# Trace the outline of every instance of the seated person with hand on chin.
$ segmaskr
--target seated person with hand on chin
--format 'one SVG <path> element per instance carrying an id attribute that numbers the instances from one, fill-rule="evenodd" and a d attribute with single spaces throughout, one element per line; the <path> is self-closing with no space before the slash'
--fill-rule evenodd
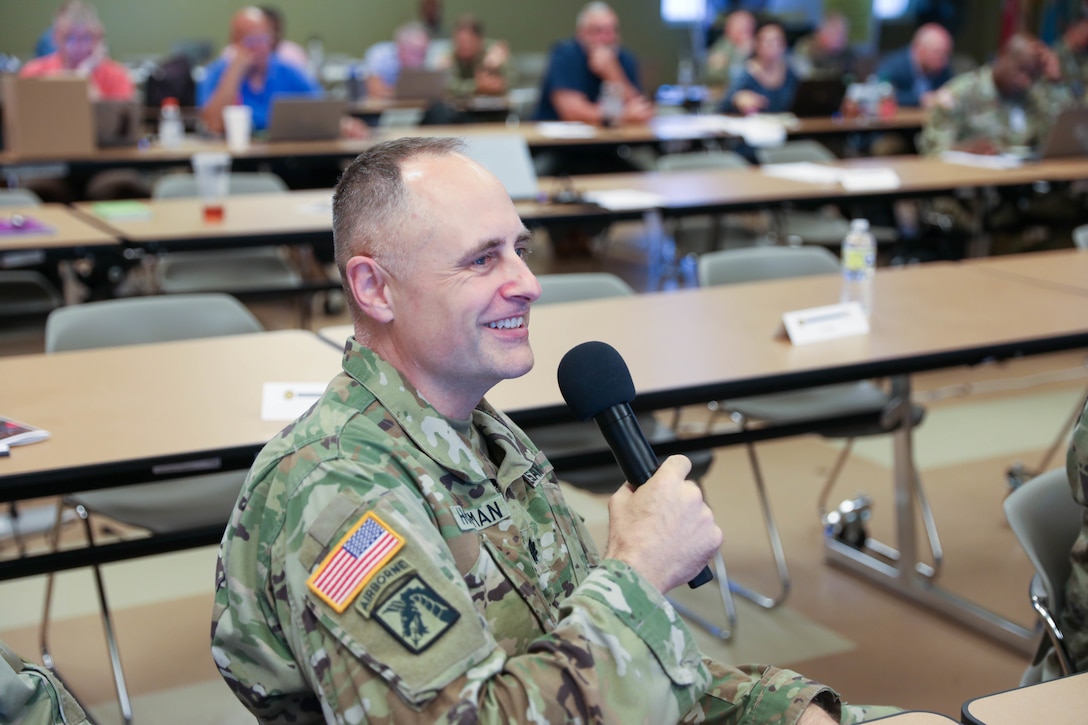
<path id="1" fill-rule="evenodd" d="M 787 60 L 786 51 L 786 38 L 782 26 L 776 22 L 766 22 L 756 31 L 753 55 L 745 64 L 742 72 L 723 99 L 719 111 L 726 113 L 752 114 L 757 113 L 779 113 L 788 112 L 792 106 L 799 81 Z"/>
<path id="2" fill-rule="evenodd" d="M 535 115 L 536 120 L 578 121 L 596 125 L 608 123 L 644 123 L 653 116 L 654 108 L 641 92 L 637 62 L 633 54 L 620 46 L 619 18 L 605 2 L 590 2 L 577 16 L 575 38 L 560 42 L 553 48 L 542 87 L 540 102 Z M 609 108 L 602 101 L 609 87 L 619 94 L 615 109 Z"/>

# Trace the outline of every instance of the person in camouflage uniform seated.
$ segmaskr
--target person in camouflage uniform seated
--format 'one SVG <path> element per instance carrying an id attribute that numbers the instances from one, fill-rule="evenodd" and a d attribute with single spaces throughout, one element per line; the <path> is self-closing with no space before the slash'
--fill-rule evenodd
<path id="1" fill-rule="evenodd" d="M 455 139 L 408 138 L 377 145 L 357 158 L 340 180 L 334 196 L 334 243 L 355 325 L 339 374 L 314 406 L 267 445 L 255 461 L 221 544 L 212 627 L 213 658 L 230 687 L 261 722 L 591 723 L 604 722 L 852 723 L 893 709 L 844 707 L 834 691 L 790 671 L 764 666 L 730 667 L 704 659 L 664 593 L 696 575 L 720 544 L 721 533 L 695 484 L 685 479 L 691 464 L 684 456 L 670 456 L 649 482 L 636 490 L 624 485 L 611 499 L 608 550 L 600 557 L 583 523 L 566 505 L 549 461 L 511 421 L 482 398 L 497 382 L 525 374 L 534 364 L 528 337 L 531 304 L 541 290 L 525 262 L 530 237 L 499 180 L 462 154 Z"/>
<path id="2" fill-rule="evenodd" d="M 722 36 L 710 47 L 707 53 L 703 81 L 709 85 L 720 86 L 726 91 L 743 70 L 744 62 L 751 56 L 754 46 L 756 23 L 755 15 L 746 10 L 735 10 L 726 17 Z"/>
<path id="3" fill-rule="evenodd" d="M 1063 33 L 1054 50 L 1061 68 L 1063 81 L 1068 84 L 1075 99 L 1082 103 L 1088 100 L 1088 18 L 1081 17 L 1072 21 Z"/>
<path id="4" fill-rule="evenodd" d="M 1072 571 L 1065 590 L 1065 606 L 1060 616 L 1060 623 L 1073 669 L 1078 672 L 1088 671 L 1088 400 L 1085 409 L 1074 431 L 1067 458 L 1067 472 L 1074 499 L 1085 509 L 1082 530 L 1071 551 Z"/>
<path id="5" fill-rule="evenodd" d="M 985 154 L 1000 153 L 1034 145 L 1044 140 L 1056 114 L 1074 103 L 1068 86 L 1062 83 L 1061 69 L 1056 56 L 1040 40 L 1025 34 L 1018 34 L 1009 39 L 994 62 L 957 76 L 938 90 L 922 132 L 921 147 L 927 155 L 937 155 L 949 149 Z"/>

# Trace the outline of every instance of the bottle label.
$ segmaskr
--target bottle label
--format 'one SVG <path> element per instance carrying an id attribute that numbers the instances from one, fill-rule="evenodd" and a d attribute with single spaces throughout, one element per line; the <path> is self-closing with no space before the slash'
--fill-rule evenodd
<path id="1" fill-rule="evenodd" d="M 854 272 L 864 272 L 867 267 L 871 262 L 872 255 L 866 250 L 862 248 L 849 248 L 842 251 L 842 266 L 845 271 Z"/>

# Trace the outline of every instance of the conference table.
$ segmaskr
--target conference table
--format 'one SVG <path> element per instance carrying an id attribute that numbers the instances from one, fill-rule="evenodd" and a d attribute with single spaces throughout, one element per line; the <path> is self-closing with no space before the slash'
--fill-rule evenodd
<path id="1" fill-rule="evenodd" d="M 0 458 L 0 501 L 16 501 L 218 471 L 248 468 L 259 449 L 290 420 L 262 420 L 262 398 L 264 383 L 326 383 L 340 370 L 341 356 L 311 332 L 291 330 L 152 344 L 0 358 L 0 379 L 5 380 L 0 415 L 48 430 L 51 438 L 41 442 L 13 447 L 9 456 Z M 95 547 L 0 561 L 0 580 L 218 542 L 223 530 L 221 526 L 210 530 L 129 540 Z"/>
<path id="2" fill-rule="evenodd" d="M 536 361 L 533 370 L 521 378 L 501 382 L 488 395 L 488 400 L 527 428 L 571 419 L 556 382 L 556 370 L 565 351 L 592 338 L 612 344 L 628 363 L 638 394 L 632 405 L 637 410 L 653 410 L 887 376 L 899 405 L 889 413 L 899 420 L 894 439 L 895 534 L 898 561 L 890 562 L 832 539 L 824 539 L 827 560 L 1022 652 L 1033 650 L 1034 632 L 938 586 L 920 562 L 915 519 L 913 444 L 910 416 L 911 375 L 922 371 L 978 364 L 985 361 L 1088 347 L 1088 307 L 1081 293 L 996 274 L 967 263 L 934 263 L 906 268 L 880 268 L 875 275 L 871 327 L 869 334 L 806 345 L 792 345 L 782 332 L 782 313 L 837 303 L 841 284 L 837 276 L 807 277 L 538 307 L 532 310 L 529 325 Z M 660 455 L 816 431 L 823 426 L 817 421 L 684 438 L 658 449 Z M 554 462 L 557 468 L 608 462 L 608 452 Z M 320 334 L 338 349 L 351 331 L 348 326 L 323 329 Z"/>
<path id="3" fill-rule="evenodd" d="M 14 261 L 17 257 L 22 264 L 37 263 L 33 260 L 27 261 L 27 254 L 38 257 L 43 262 L 46 254 L 59 257 L 77 257 L 98 249 L 118 247 L 119 243 L 117 236 L 60 204 L 45 204 L 30 206 L 0 206 L 0 267 L 15 266 Z"/>
<path id="4" fill-rule="evenodd" d="M 529 322 L 537 364 L 527 376 L 498 383 L 487 398 L 524 427 L 572 420 L 557 386 L 555 372 L 565 351 L 586 340 L 597 339 L 613 345 L 628 362 L 638 394 L 632 407 L 652 410 L 887 376 L 899 404 L 885 414 L 898 424 L 894 445 L 895 541 L 899 559 L 891 563 L 831 539 L 825 540 L 827 560 L 1025 653 L 1030 650 L 1034 633 L 938 586 L 920 567 L 914 517 L 910 379 L 913 373 L 1014 357 L 1088 347 L 1088 306 L 1078 291 L 998 274 L 968 263 L 933 263 L 914 267 L 877 270 L 870 333 L 822 343 L 792 346 L 782 333 L 782 313 L 836 303 L 840 289 L 839 276 L 822 276 L 642 295 L 535 308 Z M 306 332 L 266 333 L 250 344 L 222 340 L 0 359 L 0 378 L 23 381 L 4 397 L 2 414 L 54 431 L 51 441 L 20 448 L 0 463 L 0 501 L 53 495 L 191 473 L 187 466 L 213 459 L 217 467 L 243 467 L 279 425 L 256 420 L 253 386 L 263 379 L 327 381 L 338 368 L 342 346 L 350 329 L 322 331 L 332 345 Z M 658 450 L 659 455 L 817 431 L 828 421 L 803 422 L 680 439 Z M 603 451 L 554 462 L 558 467 L 608 462 L 610 453 Z M 6 562 L 0 565 L 0 577 L 21 576 L 43 565 Z M 152 391 L 131 370 L 155 370 L 163 384 Z M 860 422 L 855 415 L 834 422 Z"/>
<path id="5" fill-rule="evenodd" d="M 1062 678 L 972 699 L 963 704 L 961 715 L 962 722 L 966 725 L 1023 725 L 1027 723 L 1037 723 L 1049 725 L 1083 725 L 1088 719 L 1088 673 L 1079 673 Z"/>
<path id="6" fill-rule="evenodd" d="M 1056 250 L 1029 254 L 1010 255 L 973 259 L 968 262 L 981 271 L 1013 279 L 1029 281 L 1039 285 L 1069 290 L 1082 294 L 1088 294 L 1088 250 L 1076 249 L 1072 250 Z"/>

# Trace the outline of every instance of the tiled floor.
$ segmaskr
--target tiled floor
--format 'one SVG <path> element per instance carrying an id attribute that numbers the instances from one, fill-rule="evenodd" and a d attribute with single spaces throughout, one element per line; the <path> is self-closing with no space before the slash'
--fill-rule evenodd
<path id="1" fill-rule="evenodd" d="M 835 686 L 851 701 L 895 704 L 957 716 L 963 700 L 1015 686 L 1027 659 L 824 562 L 815 499 L 840 444 L 813 436 L 761 444 L 759 448 L 791 569 L 792 590 L 784 607 L 768 613 L 740 601 L 738 630 L 729 644 L 700 636 L 706 652 L 730 662 L 762 661 L 790 667 Z M 927 420 L 916 437 L 916 455 L 938 519 L 946 554 L 940 585 L 1030 626 L 1032 620 L 1026 592 L 1031 568 L 1004 521 L 1001 506 L 1007 488 L 1005 470 L 1018 460 L 1034 466 L 1088 386 L 1082 354 L 1063 354 L 968 370 L 950 370 L 916 377 L 915 390 L 920 399 L 929 399 Z M 215 549 L 207 548 L 105 567 L 107 586 L 139 723 L 220 723 L 251 722 L 218 678 L 209 656 L 207 641 Z M 117 721 L 107 660 L 88 572 L 72 572 L 60 576 L 61 593 L 52 636 L 55 654 L 71 684 L 104 723 Z M 705 483 L 707 496 L 725 532 L 725 557 L 731 578 L 771 589 L 773 573 L 744 450 L 720 449 Z M 873 535 L 888 539 L 891 526 L 890 440 L 878 439 L 861 443 L 845 470 L 833 501 L 865 491 L 874 501 Z M 28 656 L 35 656 L 42 580 L 30 579 L 0 584 L 0 638 Z M 573 490 L 570 495 L 597 533 L 606 525 L 605 499 Z M 254 308 L 270 328 L 294 324 L 294 308 L 271 305 Z M 697 608 L 713 615 L 720 606 L 709 587 L 695 593 Z M 968 396 L 942 396 L 965 380 L 984 392 Z M 20 346 L 3 345 L 5 353 L 35 350 L 32 335 Z M 697 426 L 703 411 L 689 408 L 683 420 Z M 318 316 L 315 327 L 347 321 Z M 1030 380 L 1032 387 L 1014 390 L 1016 380 Z M 0 557 L 12 552 L 0 544 Z"/>

